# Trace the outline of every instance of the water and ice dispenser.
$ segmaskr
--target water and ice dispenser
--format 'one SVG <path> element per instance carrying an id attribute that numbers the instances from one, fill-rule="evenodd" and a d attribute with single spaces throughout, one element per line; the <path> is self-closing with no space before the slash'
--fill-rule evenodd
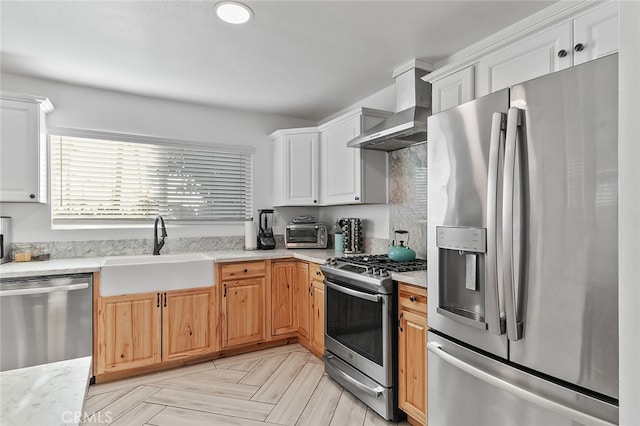
<path id="1" fill-rule="evenodd" d="M 485 314 L 485 279 L 486 245 L 486 228 L 438 226 L 436 230 L 436 244 L 438 248 L 439 275 L 438 290 L 438 303 L 437 312 L 453 319 L 478 328 L 486 329 Z"/>

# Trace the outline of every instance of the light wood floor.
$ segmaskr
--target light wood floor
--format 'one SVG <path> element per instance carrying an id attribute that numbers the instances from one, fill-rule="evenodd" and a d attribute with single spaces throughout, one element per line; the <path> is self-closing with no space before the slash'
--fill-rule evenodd
<path id="1" fill-rule="evenodd" d="M 297 343 L 284 346 L 212 361 L 104 384 L 92 385 L 89 389 L 84 409 L 88 416 L 84 424 L 108 424 L 115 426 L 155 425 L 159 426 L 230 425 L 254 426 L 263 425 L 391 425 L 362 403 L 325 374 L 323 362 Z"/>

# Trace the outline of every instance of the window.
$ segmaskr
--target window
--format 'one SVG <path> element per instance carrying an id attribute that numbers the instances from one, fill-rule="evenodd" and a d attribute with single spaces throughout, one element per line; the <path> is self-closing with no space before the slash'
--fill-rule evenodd
<path id="1" fill-rule="evenodd" d="M 113 223 L 133 223 L 150 220 L 159 214 L 168 219 L 184 221 L 244 221 L 251 217 L 252 205 L 252 147 L 202 145 L 179 141 L 68 130 L 64 132 L 59 130 L 51 134 L 52 188 L 52 219 L 54 225 Z"/>

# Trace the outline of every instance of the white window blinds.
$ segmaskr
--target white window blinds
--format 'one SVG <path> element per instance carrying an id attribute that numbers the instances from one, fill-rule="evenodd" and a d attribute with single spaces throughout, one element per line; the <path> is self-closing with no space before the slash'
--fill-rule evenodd
<path id="1" fill-rule="evenodd" d="M 139 221 L 162 215 L 168 219 L 188 221 L 243 221 L 251 217 L 252 205 L 252 156 L 250 150 L 191 144 L 178 141 L 146 141 L 117 140 L 110 140 L 97 138 L 51 135 L 52 184 L 52 216 L 54 224 L 72 223 L 78 221 Z"/>

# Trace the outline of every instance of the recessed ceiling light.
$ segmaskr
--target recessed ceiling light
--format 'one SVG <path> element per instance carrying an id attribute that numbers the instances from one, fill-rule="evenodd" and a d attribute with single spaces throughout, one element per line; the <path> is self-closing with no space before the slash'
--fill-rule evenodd
<path id="1" fill-rule="evenodd" d="M 242 3 L 233 1 L 224 1 L 216 4 L 215 8 L 217 16 L 224 21 L 233 24 L 240 24 L 245 23 L 251 19 L 253 15 L 253 11 L 249 7 Z"/>

